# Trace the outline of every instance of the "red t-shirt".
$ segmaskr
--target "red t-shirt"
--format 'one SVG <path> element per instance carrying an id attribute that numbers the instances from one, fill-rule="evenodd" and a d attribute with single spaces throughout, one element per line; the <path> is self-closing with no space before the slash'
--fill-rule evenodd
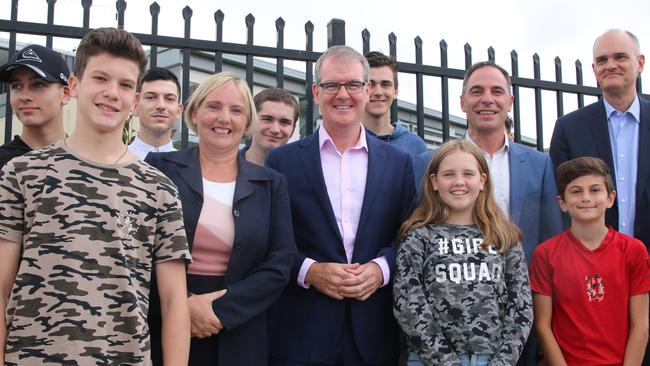
<path id="1" fill-rule="evenodd" d="M 552 297 L 552 330 L 568 365 L 619 365 L 623 363 L 629 327 L 629 297 L 650 291 L 650 261 L 645 246 L 638 240 L 620 233 L 610 228 L 600 247 L 593 251 L 587 248 L 567 230 L 540 244 L 535 250 L 530 267 L 530 284 L 533 292 Z"/>

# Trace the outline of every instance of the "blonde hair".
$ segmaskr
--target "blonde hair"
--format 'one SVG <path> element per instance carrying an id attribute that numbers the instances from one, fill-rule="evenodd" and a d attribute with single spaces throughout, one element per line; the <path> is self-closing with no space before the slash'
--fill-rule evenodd
<path id="1" fill-rule="evenodd" d="M 422 198 L 413 213 L 400 227 L 400 237 L 404 236 L 408 231 L 433 223 L 445 223 L 449 214 L 449 209 L 440 196 L 439 192 L 435 191 L 430 178 L 431 174 L 437 174 L 442 161 L 451 154 L 459 151 L 468 153 L 473 156 L 477 163 L 479 172 L 486 175 L 484 187 L 479 193 L 473 209 L 473 220 L 484 237 L 482 246 L 484 249 L 494 245 L 500 252 L 504 252 L 522 240 L 522 235 L 520 230 L 504 216 L 493 197 L 488 165 L 479 149 L 466 140 L 452 140 L 440 146 L 436 151 L 428 165 L 422 184 Z"/>
<path id="2" fill-rule="evenodd" d="M 247 115 L 247 123 L 244 137 L 247 137 L 251 135 L 257 124 L 257 115 L 251 91 L 245 81 L 237 75 L 231 72 L 222 72 L 210 76 L 202 82 L 194 92 L 188 101 L 185 111 L 185 120 L 188 127 L 193 132 L 197 133 L 197 123 L 193 120 L 192 115 L 201 105 L 207 96 L 215 90 L 229 83 L 233 83 L 240 93 L 241 99 L 244 105 Z"/>

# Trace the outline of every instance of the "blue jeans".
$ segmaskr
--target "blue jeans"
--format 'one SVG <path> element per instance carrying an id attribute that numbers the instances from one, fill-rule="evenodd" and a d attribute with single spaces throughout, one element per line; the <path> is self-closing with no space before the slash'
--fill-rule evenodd
<path id="1" fill-rule="evenodd" d="M 459 360 L 463 366 L 487 366 L 490 359 L 490 355 L 486 354 L 459 354 Z M 407 366 L 424 366 L 423 362 L 419 359 L 418 355 L 414 352 L 410 352 L 408 357 Z"/>

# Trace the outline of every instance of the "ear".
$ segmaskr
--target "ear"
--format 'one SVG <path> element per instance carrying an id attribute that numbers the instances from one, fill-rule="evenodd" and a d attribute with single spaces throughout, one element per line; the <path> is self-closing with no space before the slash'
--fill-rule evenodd
<path id="1" fill-rule="evenodd" d="M 557 197 L 556 195 L 556 200 L 558 204 L 559 205 L 562 212 L 568 212 L 568 209 L 564 200 L 559 194 Z"/>
<path id="2" fill-rule="evenodd" d="M 320 94 L 321 90 L 320 89 L 316 83 L 313 83 L 312 86 L 312 93 L 314 97 L 314 102 L 316 105 L 320 105 Z"/>
<path id="3" fill-rule="evenodd" d="M 134 103 L 131 109 L 131 112 L 132 114 L 137 116 L 137 107 L 139 102 L 140 96 L 140 92 L 136 92 L 135 98 L 134 99 Z"/>
<path id="4" fill-rule="evenodd" d="M 615 201 L 616 193 L 616 191 L 612 191 L 608 196 L 607 200 L 607 204 L 606 206 L 608 209 L 612 207 Z"/>
<path id="5" fill-rule="evenodd" d="M 70 94 L 71 97 L 76 98 L 78 97 L 78 91 L 77 91 L 79 80 L 76 76 L 72 75 L 68 78 L 68 86 Z"/>
<path id="6" fill-rule="evenodd" d="M 510 96 L 509 107 L 508 111 L 509 113 L 512 109 L 512 108 L 514 101 L 514 96 L 512 95 Z"/>
<path id="7" fill-rule="evenodd" d="M 435 173 L 431 173 L 429 177 L 430 181 L 432 185 L 432 187 L 434 191 L 438 191 L 438 187 L 436 175 Z"/>
<path id="8" fill-rule="evenodd" d="M 645 59 L 644 55 L 639 55 L 639 58 L 638 63 L 639 61 L 638 70 L 639 74 L 641 74 L 643 70 L 645 61 Z"/>
<path id="9" fill-rule="evenodd" d="M 176 119 L 180 118 L 181 117 L 184 110 L 184 107 L 182 103 L 179 103 L 179 107 L 177 112 Z"/>
<path id="10" fill-rule="evenodd" d="M 464 101 L 464 97 L 462 94 L 460 97 L 460 106 L 462 111 L 466 113 L 465 105 Z"/>
<path id="11" fill-rule="evenodd" d="M 398 97 L 399 93 L 399 90 L 397 86 L 395 88 L 395 97 Z"/>
<path id="12" fill-rule="evenodd" d="M 62 92 L 61 104 L 64 105 L 68 104 L 72 96 L 72 90 L 70 85 L 63 85 L 62 89 L 61 93 Z"/>
<path id="13" fill-rule="evenodd" d="M 484 173 L 482 173 L 480 177 L 480 190 L 482 191 L 484 189 L 484 185 L 487 180 L 487 175 Z"/>

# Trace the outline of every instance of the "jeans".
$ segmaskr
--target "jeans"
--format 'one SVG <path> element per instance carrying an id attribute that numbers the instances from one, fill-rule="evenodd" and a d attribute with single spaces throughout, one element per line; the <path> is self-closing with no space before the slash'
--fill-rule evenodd
<path id="1" fill-rule="evenodd" d="M 458 356 L 460 361 L 463 366 L 487 366 L 490 359 L 490 355 L 486 354 L 459 354 Z M 419 359 L 418 355 L 414 352 L 410 352 L 408 357 L 407 366 L 424 366 L 423 362 Z"/>

